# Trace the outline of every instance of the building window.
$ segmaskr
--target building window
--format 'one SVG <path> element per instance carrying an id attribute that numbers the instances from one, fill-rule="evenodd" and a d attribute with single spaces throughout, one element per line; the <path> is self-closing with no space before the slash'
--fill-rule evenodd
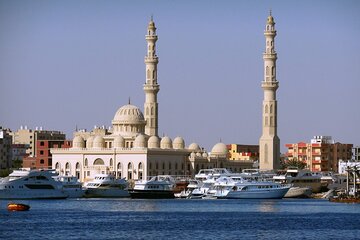
<path id="1" fill-rule="evenodd" d="M 40 155 L 43 155 L 44 153 L 44 151 L 42 150 L 40 150 Z"/>
<path id="2" fill-rule="evenodd" d="M 45 160 L 44 162 L 44 159 L 41 159 L 40 162 L 40 164 L 44 164 Z"/>

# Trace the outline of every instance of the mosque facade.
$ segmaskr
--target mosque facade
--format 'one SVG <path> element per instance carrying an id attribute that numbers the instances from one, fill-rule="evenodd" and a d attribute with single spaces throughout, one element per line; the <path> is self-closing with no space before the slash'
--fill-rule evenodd
<path id="1" fill-rule="evenodd" d="M 193 176 L 201 169 L 207 168 L 224 167 L 236 172 L 240 171 L 245 168 L 252 168 L 253 161 L 235 160 L 229 160 L 229 154 L 227 146 L 221 142 L 214 145 L 210 154 L 196 143 L 186 146 L 183 138 L 179 136 L 172 139 L 167 136 L 160 138 L 158 134 L 158 108 L 157 95 L 160 89 L 157 79 L 158 56 L 156 54 L 156 43 L 158 39 L 154 22 L 152 18 L 148 25 L 146 37 L 147 45 L 147 53 L 145 57 L 146 79 L 143 89 L 145 93 L 144 113 L 137 107 L 129 103 L 119 108 L 116 112 L 112 121 L 112 127 L 108 129 L 95 127 L 91 132 L 81 130 L 74 133 L 73 144 L 72 148 L 62 149 L 51 149 L 52 157 L 52 168 L 63 175 L 75 175 L 82 181 L 92 180 L 97 173 L 111 173 L 120 178 L 125 178 L 129 180 L 145 179 L 150 176 L 159 175 L 178 175 Z"/>

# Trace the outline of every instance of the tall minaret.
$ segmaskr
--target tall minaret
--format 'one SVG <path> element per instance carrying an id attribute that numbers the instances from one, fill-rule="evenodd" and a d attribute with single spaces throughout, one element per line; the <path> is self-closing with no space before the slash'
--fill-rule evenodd
<path id="1" fill-rule="evenodd" d="M 277 55 L 275 49 L 275 35 L 276 37 L 275 23 L 270 10 L 270 14 L 267 19 L 266 29 L 265 29 L 264 33 L 266 41 L 266 46 L 265 53 L 263 53 L 264 65 L 264 80 L 261 85 L 264 91 L 264 96 L 262 112 L 262 135 L 259 142 L 260 160 L 260 169 L 267 170 L 279 169 L 280 165 L 280 140 L 277 134 L 277 108 L 276 91 L 279 86 L 279 84 L 276 78 L 276 65 Z"/>
<path id="2" fill-rule="evenodd" d="M 146 38 L 147 44 L 147 55 L 145 56 L 146 74 L 146 83 L 144 84 L 145 98 L 144 108 L 146 124 L 145 129 L 145 134 L 150 135 L 148 136 L 158 135 L 158 111 L 157 94 L 160 90 L 159 86 L 157 82 L 157 70 L 158 58 L 156 54 L 156 42 L 158 38 L 156 34 L 156 28 L 152 16 L 148 26 Z"/>

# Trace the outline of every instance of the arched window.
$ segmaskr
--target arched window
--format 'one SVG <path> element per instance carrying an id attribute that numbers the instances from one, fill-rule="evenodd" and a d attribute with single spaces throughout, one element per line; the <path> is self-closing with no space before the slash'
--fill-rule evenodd
<path id="1" fill-rule="evenodd" d="M 155 114 L 154 113 L 154 107 L 151 107 L 151 115 Z"/>
<path id="2" fill-rule="evenodd" d="M 272 70 L 272 76 L 276 75 L 275 74 L 275 67 L 273 65 Z"/>
<path id="3" fill-rule="evenodd" d="M 76 165 L 76 169 L 75 174 L 78 179 L 80 179 L 81 175 L 80 177 L 81 168 L 80 170 L 81 167 L 79 162 L 77 162 Z"/>
<path id="4" fill-rule="evenodd" d="M 122 167 L 121 163 L 118 163 L 117 168 L 117 178 L 120 178 L 118 179 L 122 178 Z"/>
<path id="5" fill-rule="evenodd" d="M 88 160 L 89 159 L 85 158 L 84 166 L 86 166 L 87 168 L 88 164 Z"/>
<path id="6" fill-rule="evenodd" d="M 66 169 L 70 169 L 70 163 L 68 161 L 65 166 Z"/>
<path id="7" fill-rule="evenodd" d="M 273 112 L 273 105 L 271 103 L 270 108 L 270 114 L 274 113 Z"/>
<path id="8" fill-rule="evenodd" d="M 147 73 L 147 79 L 150 79 L 150 70 L 148 68 Z"/>
<path id="9" fill-rule="evenodd" d="M 58 162 L 55 164 L 55 168 L 57 171 L 57 173 L 60 168 L 60 164 Z"/>
<path id="10" fill-rule="evenodd" d="M 273 117 L 271 115 L 270 120 L 270 126 L 273 126 Z"/>
<path id="11" fill-rule="evenodd" d="M 269 76 L 269 66 L 266 66 L 266 76 Z"/>
<path id="12" fill-rule="evenodd" d="M 155 79 L 155 70 L 153 70 L 152 75 L 153 79 Z"/>
<path id="13" fill-rule="evenodd" d="M 265 105 L 265 113 L 268 113 L 268 105 Z"/>
<path id="14" fill-rule="evenodd" d="M 127 176 L 128 180 L 132 180 L 133 178 L 133 173 L 132 175 L 133 172 L 132 167 L 132 163 L 128 163 L 128 175 Z"/>
<path id="15" fill-rule="evenodd" d="M 140 162 L 138 166 L 138 175 L 139 173 L 138 179 L 143 179 L 143 164 Z"/>
<path id="16" fill-rule="evenodd" d="M 80 165 L 81 166 L 79 162 L 76 163 L 76 168 L 77 170 L 80 169 Z"/>
<path id="17" fill-rule="evenodd" d="M 93 165 L 104 165 L 104 161 L 100 158 L 98 158 L 94 161 Z"/>
<path id="18" fill-rule="evenodd" d="M 114 166 L 113 165 L 113 159 L 111 157 L 110 162 L 110 167 Z"/>

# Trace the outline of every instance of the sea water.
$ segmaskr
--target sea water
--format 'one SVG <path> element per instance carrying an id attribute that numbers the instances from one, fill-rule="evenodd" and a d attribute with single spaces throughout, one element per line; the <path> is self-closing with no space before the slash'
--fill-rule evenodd
<path id="1" fill-rule="evenodd" d="M 184 199 L 154 200 L 110 199 L 69 199 L 65 200 L 38 200 L 16 201 L 31 205 L 30 211 L 22 212 L 8 212 L 6 208 L 8 201 L 0 200 L 0 239 L 142 239 L 318 239 L 360 239 L 360 204 L 353 204 L 335 203 L 320 199 L 245 200 L 188 200 Z"/>

